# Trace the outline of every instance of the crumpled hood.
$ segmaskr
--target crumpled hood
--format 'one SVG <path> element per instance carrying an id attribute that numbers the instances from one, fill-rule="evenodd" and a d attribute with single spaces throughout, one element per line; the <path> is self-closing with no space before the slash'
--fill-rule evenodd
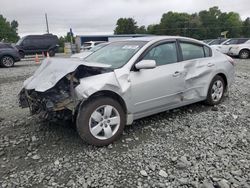
<path id="1" fill-rule="evenodd" d="M 68 74 L 75 71 L 80 65 L 83 65 L 91 67 L 95 67 L 106 68 L 110 67 L 109 65 L 97 63 L 88 63 L 78 59 L 68 58 L 46 58 L 42 63 L 39 68 L 35 71 L 34 75 L 29 78 L 24 82 L 23 87 L 28 90 L 35 89 L 36 91 L 43 92 L 55 86 L 58 81 Z"/>

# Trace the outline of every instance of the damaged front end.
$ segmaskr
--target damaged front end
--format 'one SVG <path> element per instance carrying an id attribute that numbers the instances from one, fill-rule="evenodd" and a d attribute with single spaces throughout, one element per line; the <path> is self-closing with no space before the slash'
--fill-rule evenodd
<path id="1" fill-rule="evenodd" d="M 73 72 L 68 73 L 64 76 L 52 87 L 44 91 L 39 91 L 39 89 L 34 87 L 35 88 L 30 88 L 28 84 L 23 88 L 19 94 L 18 99 L 19 97 L 19 103 L 20 107 L 25 108 L 29 108 L 32 115 L 38 115 L 40 118 L 51 121 L 61 120 L 65 121 L 66 120 L 71 120 L 73 119 L 78 106 L 82 100 L 82 98 L 78 98 L 77 93 L 76 95 L 75 89 L 80 83 L 80 79 L 100 74 L 101 74 L 110 70 L 106 68 L 96 67 L 91 67 L 83 65 L 79 65 Z M 37 85 L 32 82 L 32 78 L 30 84 Z M 42 73 L 37 74 L 41 75 Z"/>
<path id="2" fill-rule="evenodd" d="M 32 115 L 38 114 L 40 118 L 48 120 L 60 119 L 61 120 L 68 120 L 72 119 L 72 115 L 78 103 L 77 99 L 75 98 L 74 91 L 75 86 L 80 82 L 72 75 L 74 74 L 69 74 L 58 82 L 54 87 L 44 92 L 39 92 L 34 90 L 26 90 L 24 87 L 21 91 L 19 95 L 19 103 L 22 108 L 29 107 Z"/>

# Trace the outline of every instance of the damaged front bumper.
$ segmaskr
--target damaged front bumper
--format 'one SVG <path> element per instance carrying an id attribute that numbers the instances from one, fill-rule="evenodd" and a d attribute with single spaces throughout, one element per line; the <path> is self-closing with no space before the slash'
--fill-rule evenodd
<path id="1" fill-rule="evenodd" d="M 29 108 L 32 115 L 39 115 L 40 118 L 48 120 L 53 120 L 57 119 L 64 120 L 68 120 L 72 119 L 76 109 L 79 102 L 77 98 L 75 97 L 75 93 L 74 88 L 77 82 L 72 80 L 71 74 L 63 79 L 54 87 L 44 92 L 40 92 L 33 90 L 35 89 L 29 90 L 23 88 L 19 94 L 18 99 L 19 97 L 19 106 L 23 108 Z"/>
<path id="2" fill-rule="evenodd" d="M 18 96 L 19 106 L 23 108 L 29 108 L 32 115 L 38 115 L 42 118 L 48 120 L 60 119 L 64 120 L 68 120 L 74 118 L 75 113 L 78 109 L 78 105 L 87 98 L 81 95 L 76 91 L 76 87 L 80 85 L 80 79 L 85 78 L 111 71 L 111 69 L 107 69 L 107 65 L 98 64 L 96 63 L 90 64 L 86 63 L 79 60 L 63 59 L 57 59 L 45 59 L 41 65 L 32 76 L 25 81 L 22 89 Z"/>

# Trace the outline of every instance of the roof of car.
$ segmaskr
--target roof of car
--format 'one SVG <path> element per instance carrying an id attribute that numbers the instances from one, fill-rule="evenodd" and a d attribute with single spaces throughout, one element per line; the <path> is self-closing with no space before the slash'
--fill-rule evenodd
<path id="1" fill-rule="evenodd" d="M 126 41 L 144 41 L 148 42 L 153 41 L 158 41 L 166 39 L 184 39 L 195 42 L 202 43 L 204 43 L 200 41 L 192 38 L 177 36 L 150 36 L 148 37 L 137 37 L 130 39 L 126 39 Z"/>

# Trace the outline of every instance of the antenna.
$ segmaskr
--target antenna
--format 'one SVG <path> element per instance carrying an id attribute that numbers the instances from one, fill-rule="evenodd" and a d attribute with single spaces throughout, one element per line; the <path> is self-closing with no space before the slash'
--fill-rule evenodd
<path id="1" fill-rule="evenodd" d="M 47 13 L 45 13 L 46 24 L 47 30 L 48 35 L 49 33 L 49 28 L 48 24 Z"/>

